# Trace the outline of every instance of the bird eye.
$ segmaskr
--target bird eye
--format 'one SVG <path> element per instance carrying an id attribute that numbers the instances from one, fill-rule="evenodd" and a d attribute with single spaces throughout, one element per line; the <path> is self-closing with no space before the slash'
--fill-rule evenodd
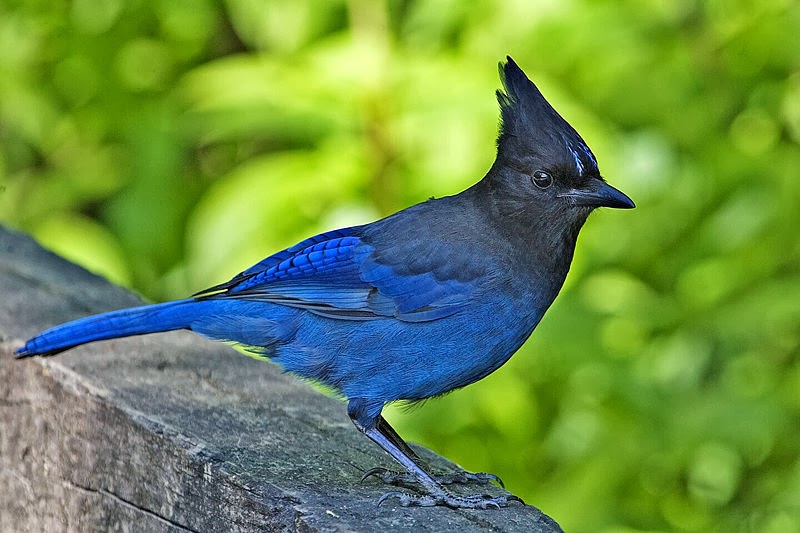
<path id="1" fill-rule="evenodd" d="M 533 183 L 538 187 L 542 189 L 548 188 L 553 182 L 552 176 L 547 172 L 542 170 L 538 170 L 533 173 L 532 178 Z"/>

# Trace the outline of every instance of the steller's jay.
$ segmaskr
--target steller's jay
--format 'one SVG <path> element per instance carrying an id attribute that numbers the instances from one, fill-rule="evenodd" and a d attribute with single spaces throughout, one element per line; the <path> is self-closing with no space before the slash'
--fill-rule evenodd
<path id="1" fill-rule="evenodd" d="M 34 337 L 16 352 L 16 356 L 52 355 L 87 342 L 185 328 L 212 339 L 237 343 L 281 365 L 286 371 L 331 387 L 348 398 L 348 414 L 355 426 L 403 466 L 403 474 L 377 468 L 366 473 L 393 484 L 419 483 L 421 495 L 390 491 L 380 498 L 396 497 L 403 506 L 443 505 L 453 508 L 503 507 L 518 497 L 456 496 L 443 487 L 452 481 L 500 481 L 491 474 L 430 475 L 422 468 L 420 459 L 380 414 L 385 404 L 399 400 L 416 401 L 438 396 L 481 379 L 502 366 L 530 335 L 559 292 L 568 272 L 580 228 L 596 207 L 633 208 L 634 202 L 602 179 L 594 155 L 580 136 L 549 104 L 510 56 L 499 70 L 505 91 L 496 91 L 502 117 L 495 162 L 481 181 L 457 195 L 425 201 L 373 223 L 321 233 L 272 255 L 227 281 L 186 299 L 95 315 L 57 326 Z"/>

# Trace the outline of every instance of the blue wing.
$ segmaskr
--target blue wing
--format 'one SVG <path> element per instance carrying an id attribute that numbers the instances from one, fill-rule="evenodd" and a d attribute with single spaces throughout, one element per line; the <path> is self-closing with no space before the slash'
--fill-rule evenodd
<path id="1" fill-rule="evenodd" d="M 366 320 L 391 317 L 405 321 L 416 322 L 433 320 L 453 314 L 463 307 L 471 295 L 474 285 L 465 280 L 445 279 L 432 268 L 411 274 L 405 273 L 391 262 L 377 260 L 374 247 L 362 239 L 360 226 L 327 232 L 312 237 L 267 258 L 236 276 L 230 281 L 197 294 L 198 298 L 231 298 L 270 302 L 304 309 L 326 317 L 354 320 Z M 418 264 L 433 261 L 435 267 L 436 257 L 429 254 L 427 258 L 392 258 L 404 265 L 414 259 Z"/>

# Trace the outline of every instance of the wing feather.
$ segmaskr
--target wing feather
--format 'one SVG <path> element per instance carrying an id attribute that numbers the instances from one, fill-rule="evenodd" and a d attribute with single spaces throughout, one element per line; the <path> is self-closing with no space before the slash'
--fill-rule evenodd
<path id="1" fill-rule="evenodd" d="M 403 272 L 402 268 L 377 260 L 374 247 L 363 241 L 359 233 L 360 226 L 323 233 L 310 238 L 265 259 L 224 283 L 197 294 L 198 298 L 232 298 L 269 302 L 304 309 L 319 315 L 337 319 L 362 320 L 393 318 L 410 322 L 421 322 L 439 319 L 452 314 L 463 308 L 475 286 L 463 280 L 439 279 L 434 268 L 425 272 L 425 263 L 436 259 L 423 257 L 395 258 L 398 264 L 414 264 L 416 273 Z"/>

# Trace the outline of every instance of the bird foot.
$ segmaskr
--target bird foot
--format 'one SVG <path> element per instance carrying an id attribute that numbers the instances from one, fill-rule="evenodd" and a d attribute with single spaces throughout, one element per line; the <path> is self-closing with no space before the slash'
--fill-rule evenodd
<path id="1" fill-rule="evenodd" d="M 483 485 L 492 482 L 504 488 L 502 480 L 496 475 L 489 473 L 473 473 L 463 471 L 447 474 L 435 474 L 431 476 L 436 481 L 441 484 L 447 485 L 454 484 L 466 484 L 475 483 Z M 375 477 L 388 484 L 395 485 L 414 485 L 419 483 L 419 480 L 414 476 L 406 472 L 399 472 L 393 471 L 380 467 L 376 467 L 364 473 L 361 479 L 362 481 L 370 477 Z"/>
<path id="2" fill-rule="evenodd" d="M 397 491 L 391 491 L 383 494 L 378 501 L 378 507 L 388 499 L 396 498 L 402 507 L 422 507 L 445 506 L 454 509 L 499 509 L 508 506 L 510 502 L 515 501 L 525 505 L 522 499 L 514 495 L 505 495 L 494 497 L 489 495 L 457 496 L 445 492 L 423 495 L 413 495 Z"/>

